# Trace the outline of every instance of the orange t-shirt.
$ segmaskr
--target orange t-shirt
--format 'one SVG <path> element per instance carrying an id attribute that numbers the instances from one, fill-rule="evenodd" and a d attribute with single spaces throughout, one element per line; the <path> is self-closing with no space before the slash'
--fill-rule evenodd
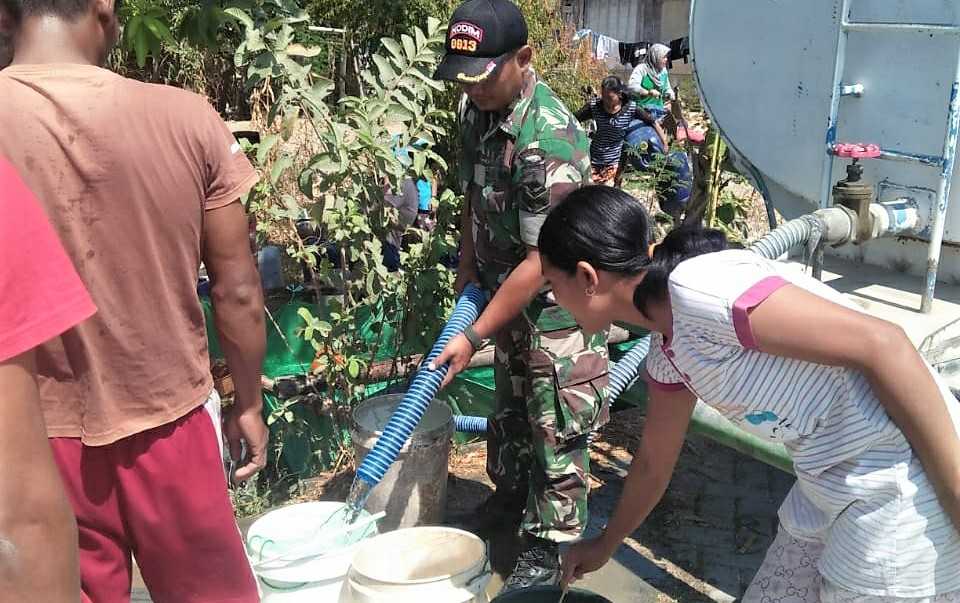
<path id="1" fill-rule="evenodd" d="M 97 67 L 78 65 L 13 65 L 0 72 L 0 154 L 9 160 L 39 199 L 99 310 L 94 317 L 38 350 L 38 369 L 42 404 L 49 437 L 81 437 L 86 445 L 103 445 L 177 419 L 204 402 L 212 388 L 203 313 L 196 292 L 205 212 L 234 202 L 254 185 L 258 177 L 224 122 L 204 98 L 180 89 L 137 82 Z"/>

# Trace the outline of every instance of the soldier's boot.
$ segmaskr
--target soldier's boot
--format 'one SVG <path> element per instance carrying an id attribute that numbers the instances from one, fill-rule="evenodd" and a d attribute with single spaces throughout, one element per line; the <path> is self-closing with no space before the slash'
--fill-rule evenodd
<path id="1" fill-rule="evenodd" d="M 554 586 L 559 585 L 561 574 L 559 547 L 557 543 L 536 537 L 525 533 L 525 546 L 516 563 L 514 570 L 505 581 L 501 594 L 536 586 Z"/>

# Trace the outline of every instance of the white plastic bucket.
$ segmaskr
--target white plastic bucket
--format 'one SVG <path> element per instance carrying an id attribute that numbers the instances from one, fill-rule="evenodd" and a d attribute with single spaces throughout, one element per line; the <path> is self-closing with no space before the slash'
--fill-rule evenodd
<path id="1" fill-rule="evenodd" d="M 355 554 L 344 588 L 342 603 L 488 603 L 486 589 L 491 577 L 485 544 L 480 538 L 468 532 L 446 527 L 417 527 L 391 532 L 364 541 Z"/>
<path id="2" fill-rule="evenodd" d="M 324 530 L 334 529 L 343 523 L 334 515 L 343 510 L 344 502 L 310 502 L 283 507 L 266 514 L 251 525 L 246 538 L 247 553 L 259 581 L 264 603 L 296 603 L 337 601 L 353 557 L 361 543 L 377 533 L 376 523 L 372 523 L 330 541 L 324 538 Z"/>

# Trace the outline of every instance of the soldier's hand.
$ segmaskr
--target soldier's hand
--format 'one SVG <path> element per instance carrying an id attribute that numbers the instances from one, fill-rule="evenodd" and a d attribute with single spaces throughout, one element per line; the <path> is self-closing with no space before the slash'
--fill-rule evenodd
<path id="1" fill-rule="evenodd" d="M 441 385 L 441 389 L 447 386 L 458 373 L 465 369 L 468 365 L 475 352 L 473 346 L 465 336 L 461 334 L 450 340 L 442 352 L 434 360 L 429 366 L 430 370 L 437 370 L 449 363 L 449 369 Z"/>
<path id="2" fill-rule="evenodd" d="M 602 536 L 574 544 L 563 554 L 561 566 L 561 587 L 566 588 L 573 582 L 580 579 L 587 573 L 598 570 L 609 561 L 613 554 L 609 545 Z"/>

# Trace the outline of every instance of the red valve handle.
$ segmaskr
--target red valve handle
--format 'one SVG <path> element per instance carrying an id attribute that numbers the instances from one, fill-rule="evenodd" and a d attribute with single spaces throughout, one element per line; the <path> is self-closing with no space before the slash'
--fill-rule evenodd
<path id="1" fill-rule="evenodd" d="M 839 157 L 859 159 L 866 158 L 877 158 L 882 154 L 879 146 L 875 144 L 855 143 L 838 143 L 833 146 L 833 154 Z"/>

